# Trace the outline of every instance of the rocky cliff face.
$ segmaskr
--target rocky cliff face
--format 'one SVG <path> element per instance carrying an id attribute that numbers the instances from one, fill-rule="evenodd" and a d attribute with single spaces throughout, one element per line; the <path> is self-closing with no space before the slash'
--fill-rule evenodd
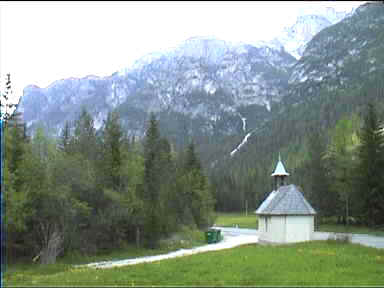
<path id="1" fill-rule="evenodd" d="M 289 95 L 313 95 L 319 89 L 324 88 L 329 91 L 333 91 L 344 88 L 354 86 L 358 89 L 362 83 L 371 78 L 382 75 L 384 67 L 384 60 L 383 56 L 384 48 L 384 5 L 378 3 L 362 5 L 358 8 L 352 17 L 348 17 L 336 25 L 327 28 L 318 33 L 307 45 L 302 57 L 295 65 L 289 80 Z"/>
<path id="2" fill-rule="evenodd" d="M 34 86 L 29 86 L 25 88 L 21 104 L 25 112 L 24 116 L 29 125 L 37 121 L 45 122 L 52 128 L 60 128 L 65 120 L 73 120 L 83 104 L 95 116 L 95 127 L 99 128 L 106 116 L 108 110 L 118 108 L 135 111 L 140 114 L 145 114 L 149 112 L 172 111 L 187 115 L 192 119 L 199 117 L 207 121 L 217 121 L 221 113 L 225 112 L 235 114 L 238 107 L 255 104 L 263 106 L 269 110 L 271 102 L 280 100 L 287 86 L 291 68 L 296 61 L 292 56 L 282 50 L 278 51 L 267 47 L 256 47 L 249 45 L 234 45 L 221 40 L 206 38 L 194 38 L 188 40 L 176 49 L 167 53 L 153 56 L 148 62 L 148 58 L 136 62 L 132 69 L 121 71 L 110 76 L 102 78 L 91 76 L 80 79 L 67 79 L 54 82 L 48 88 L 41 88 Z M 136 131 L 143 128 L 138 126 L 131 128 Z"/>

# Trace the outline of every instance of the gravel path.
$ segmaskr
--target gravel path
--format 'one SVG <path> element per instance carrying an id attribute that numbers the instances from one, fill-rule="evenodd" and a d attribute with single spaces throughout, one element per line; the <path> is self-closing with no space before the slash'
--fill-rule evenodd
<path id="1" fill-rule="evenodd" d="M 150 262 L 179 257 L 200 253 L 205 252 L 226 249 L 232 248 L 240 245 L 254 243 L 258 243 L 258 236 L 254 233 L 232 233 L 222 230 L 223 240 L 218 243 L 210 244 L 190 249 L 181 249 L 177 251 L 171 252 L 167 254 L 151 256 L 123 260 L 109 261 L 100 262 L 83 265 L 77 265 L 77 267 L 84 266 L 96 268 L 110 268 L 136 264 Z"/>
<path id="2" fill-rule="evenodd" d="M 376 236 L 365 234 L 348 234 L 351 238 L 351 242 L 354 243 L 376 248 L 384 248 L 384 237 Z M 222 232 L 226 233 L 230 235 L 259 235 L 258 230 L 254 229 L 249 229 L 222 227 L 216 227 L 222 230 Z M 314 240 L 321 240 L 334 239 L 338 235 L 348 235 L 344 233 L 322 232 L 314 232 Z"/>
<path id="3" fill-rule="evenodd" d="M 180 249 L 180 250 L 161 255 L 149 256 L 123 260 L 97 262 L 84 265 L 75 265 L 84 267 L 84 266 L 103 269 L 150 262 L 196 254 L 204 252 L 227 249 L 246 244 L 254 243 L 258 243 L 259 239 L 259 234 L 258 230 L 254 229 L 233 228 L 227 227 L 214 227 L 220 229 L 224 239 L 220 243 L 210 244 L 190 249 Z M 364 234 L 351 234 L 351 242 L 377 248 L 384 248 L 384 237 L 381 237 Z M 322 232 L 314 232 L 314 240 L 325 240 L 336 237 L 338 235 L 346 235 L 342 233 Z"/>
<path id="4" fill-rule="evenodd" d="M 366 234 L 348 234 L 344 233 L 322 232 L 315 232 L 314 235 L 315 240 L 322 240 L 333 239 L 339 235 L 350 235 L 352 244 L 353 243 L 360 244 L 366 246 L 377 248 L 384 248 L 384 237 L 375 236 Z"/>

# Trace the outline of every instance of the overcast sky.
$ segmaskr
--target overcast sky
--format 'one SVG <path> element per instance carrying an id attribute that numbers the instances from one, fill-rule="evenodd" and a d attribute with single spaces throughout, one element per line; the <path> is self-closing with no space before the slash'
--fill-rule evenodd
<path id="1" fill-rule="evenodd" d="M 247 42 L 251 43 L 257 40 L 268 40 L 275 36 L 287 25 L 292 25 L 298 14 L 318 6 L 333 7 L 339 11 L 348 11 L 364 2 L 357 1 L 297 2 L 203 2 L 79 2 L 14 2 L 0 1 L 0 77 L 3 84 L 6 73 L 11 73 L 14 95 L 21 96 L 24 87 L 31 84 L 44 88 L 56 80 L 72 77 L 84 77 L 88 75 L 106 76 L 130 65 L 140 57 L 148 53 L 176 46 L 186 39 L 195 36 L 214 36 L 222 40 Z"/>

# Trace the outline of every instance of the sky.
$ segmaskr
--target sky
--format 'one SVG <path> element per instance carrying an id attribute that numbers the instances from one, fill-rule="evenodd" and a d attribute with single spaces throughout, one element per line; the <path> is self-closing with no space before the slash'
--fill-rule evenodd
<path id="1" fill-rule="evenodd" d="M 62 2 L 0 1 L 0 89 L 2 89 L 6 73 L 11 73 L 13 95 L 15 99 L 22 95 L 24 87 L 32 84 L 43 88 L 58 80 L 73 77 L 84 77 L 89 75 L 108 76 L 115 72 L 132 65 L 135 60 L 149 53 L 177 46 L 187 39 L 196 36 L 212 36 L 226 41 L 251 43 L 260 40 L 269 40 L 278 35 L 286 25 L 293 25 L 298 15 L 316 7 L 332 7 L 339 11 L 348 11 L 364 3 L 360 1 L 316 1 L 278 2 L 248 1 L 220 2 L 200 1 L 160 2 L 156 1 L 98 2 L 84 2 L 80 1 Z"/>

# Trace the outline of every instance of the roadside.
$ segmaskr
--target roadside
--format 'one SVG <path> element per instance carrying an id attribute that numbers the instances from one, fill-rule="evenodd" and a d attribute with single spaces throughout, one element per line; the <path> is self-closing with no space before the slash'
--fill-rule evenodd
<path id="1" fill-rule="evenodd" d="M 351 243 L 360 244 L 362 245 L 371 247 L 384 249 L 384 237 L 376 236 L 365 234 L 340 233 L 328 232 L 315 232 L 314 235 L 314 240 L 320 240 L 335 239 L 338 235 L 347 236 L 347 234 L 350 238 Z"/>
<path id="2" fill-rule="evenodd" d="M 83 265 L 77 265 L 74 267 L 89 267 L 101 269 L 125 266 L 151 262 L 167 259 L 191 255 L 204 252 L 227 249 L 246 244 L 259 243 L 259 234 L 258 230 L 254 229 L 223 227 L 216 227 L 216 229 L 220 229 L 224 239 L 221 242 L 213 244 L 207 244 L 199 247 L 188 249 L 182 249 L 162 255 L 148 256 L 122 260 L 97 262 Z M 352 234 L 328 232 L 314 232 L 314 240 L 323 240 L 334 239 L 340 235 L 349 235 L 352 243 L 359 244 L 376 248 L 384 248 L 384 237 L 381 237 L 364 234 Z"/>
<path id="3" fill-rule="evenodd" d="M 346 233 L 326 232 L 314 232 L 314 240 L 322 240 L 335 239 L 339 235 L 346 235 L 350 236 L 351 243 L 359 244 L 371 247 L 384 249 L 384 237 L 365 234 Z M 214 227 L 221 230 L 224 235 L 232 236 L 251 235 L 260 236 L 258 230 L 254 229 L 237 228 L 227 227 Z"/>
<path id="4" fill-rule="evenodd" d="M 149 256 L 123 260 L 111 261 L 107 261 L 92 263 L 84 265 L 77 265 L 74 267 L 89 267 L 102 269 L 107 268 L 119 267 L 124 266 L 157 261 L 167 259 L 185 256 L 205 252 L 218 250 L 227 249 L 246 244 L 257 243 L 258 239 L 257 230 L 247 229 L 236 229 L 239 230 L 245 230 L 243 231 L 235 231 L 237 230 L 231 231 L 231 228 L 224 228 L 214 227 L 222 230 L 223 240 L 217 243 L 213 244 L 209 244 L 194 248 L 188 249 L 180 249 L 180 250 L 161 255 Z"/>

